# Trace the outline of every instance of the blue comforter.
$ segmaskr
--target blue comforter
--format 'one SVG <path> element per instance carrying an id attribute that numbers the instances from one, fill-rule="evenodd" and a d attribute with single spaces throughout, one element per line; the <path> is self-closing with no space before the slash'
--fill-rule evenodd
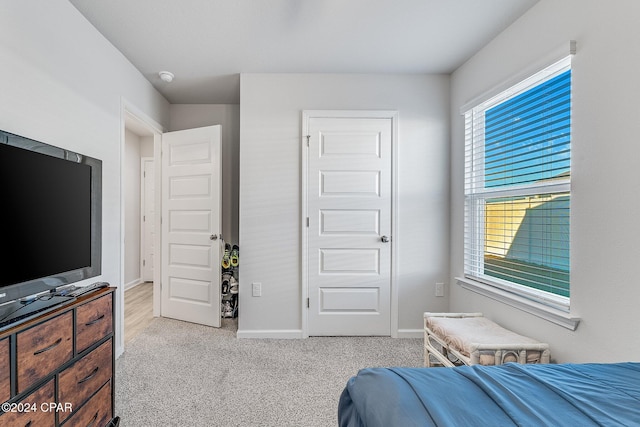
<path id="1" fill-rule="evenodd" d="M 340 398 L 338 414 L 340 427 L 448 426 L 640 426 L 640 363 L 596 364 L 522 365 L 512 363 L 499 366 L 467 366 L 452 368 L 365 368 L 349 380 Z"/>

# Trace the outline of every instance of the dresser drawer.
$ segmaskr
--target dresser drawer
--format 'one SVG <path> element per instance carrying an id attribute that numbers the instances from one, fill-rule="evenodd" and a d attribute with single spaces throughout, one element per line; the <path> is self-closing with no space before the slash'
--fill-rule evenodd
<path id="1" fill-rule="evenodd" d="M 112 398 L 111 381 L 110 381 L 102 387 L 99 392 L 92 397 L 89 401 L 76 412 L 64 423 L 64 427 L 99 427 L 106 426 L 112 417 Z"/>
<path id="2" fill-rule="evenodd" d="M 79 360 L 70 367 L 60 373 L 58 387 L 58 401 L 65 404 L 70 403 L 73 409 L 79 408 L 82 403 L 110 379 L 112 375 L 112 340 L 108 340 L 90 353 Z M 62 413 L 59 420 L 66 418 Z"/>
<path id="3" fill-rule="evenodd" d="M 112 294 L 108 295 L 82 305 L 77 308 L 76 321 L 76 352 L 80 353 L 113 331 L 112 316 Z"/>
<path id="4" fill-rule="evenodd" d="M 47 427 L 55 425 L 55 408 L 49 411 L 49 404 L 55 403 L 55 399 L 54 392 L 55 392 L 54 381 L 52 380 L 30 395 L 26 397 L 20 402 L 12 406 L 9 411 L 0 416 L 0 425 L 5 426 L 10 426 Z M 21 413 L 16 411 L 22 410 Z"/>
<path id="5" fill-rule="evenodd" d="M 18 392 L 23 392 L 30 386 L 50 373 L 72 358 L 73 354 L 73 322 L 72 311 L 46 321 L 32 328 L 17 334 L 17 378 Z"/>
<path id="6" fill-rule="evenodd" d="M 10 397 L 11 390 L 10 387 L 10 377 L 9 348 L 9 339 L 4 339 L 0 341 L 0 402 L 6 402 Z"/>

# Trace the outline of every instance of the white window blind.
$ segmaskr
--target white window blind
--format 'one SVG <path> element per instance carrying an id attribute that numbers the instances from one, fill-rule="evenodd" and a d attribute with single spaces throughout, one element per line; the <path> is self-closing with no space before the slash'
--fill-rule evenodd
<path id="1" fill-rule="evenodd" d="M 528 78 L 494 97 L 466 111 L 465 116 L 465 276 L 560 308 L 568 308 L 570 293 L 570 251 L 569 242 L 571 158 L 571 81 L 570 58 L 568 57 Z"/>

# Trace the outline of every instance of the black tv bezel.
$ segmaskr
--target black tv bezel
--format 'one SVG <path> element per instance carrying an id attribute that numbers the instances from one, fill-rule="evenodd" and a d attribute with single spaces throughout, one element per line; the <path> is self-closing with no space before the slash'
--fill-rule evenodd
<path id="1" fill-rule="evenodd" d="M 48 291 L 53 291 L 60 287 L 101 275 L 102 243 L 102 161 L 98 159 L 5 131 L 0 130 L 0 143 L 75 163 L 89 165 L 91 173 L 91 254 L 89 266 L 23 282 L 7 285 L 0 287 L 0 304 L 17 300 Z"/>

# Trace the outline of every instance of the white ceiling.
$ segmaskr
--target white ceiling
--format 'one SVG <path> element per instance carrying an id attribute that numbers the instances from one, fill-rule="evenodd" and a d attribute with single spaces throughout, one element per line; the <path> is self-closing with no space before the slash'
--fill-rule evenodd
<path id="1" fill-rule="evenodd" d="M 410 73 L 447 74 L 452 72 L 539 0 L 69 0 L 116 48 L 121 51 L 166 98 L 172 104 L 238 104 L 240 97 L 239 73 Z M 157 72 L 167 70 L 175 73 L 175 80 L 170 85 L 160 80 Z"/>

